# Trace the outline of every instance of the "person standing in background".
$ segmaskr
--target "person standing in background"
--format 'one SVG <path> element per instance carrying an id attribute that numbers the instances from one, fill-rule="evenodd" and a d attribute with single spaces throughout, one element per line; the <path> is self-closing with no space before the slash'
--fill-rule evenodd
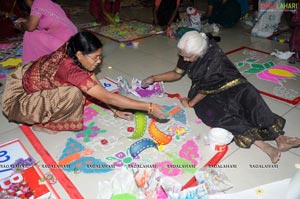
<path id="1" fill-rule="evenodd" d="M 115 18 L 116 16 L 117 18 L 120 11 L 120 0 L 91 0 L 89 6 L 89 10 L 90 14 L 96 18 L 96 21 L 102 25 L 114 24 L 116 23 Z"/>
<path id="2" fill-rule="evenodd" d="M 171 26 L 173 22 L 177 22 L 175 21 L 179 19 L 179 14 L 178 9 L 180 5 L 180 0 L 155 0 L 155 3 L 153 13 L 153 22 L 155 26 L 160 26 L 164 29 Z"/>
<path id="3" fill-rule="evenodd" d="M 291 24 L 292 30 L 293 28 L 292 34 L 289 41 L 289 45 L 291 50 L 292 51 L 296 54 L 293 55 L 293 59 L 294 57 L 295 61 L 300 62 L 300 0 L 298 2 L 296 11 L 293 17 L 292 16 Z"/>
<path id="4" fill-rule="evenodd" d="M 201 17 L 201 21 L 208 20 L 208 23 L 211 24 L 213 23 L 221 25 L 222 27 L 229 28 L 233 27 L 239 20 L 241 16 L 241 8 L 239 3 L 235 0 L 208 0 L 208 7 L 206 12 L 202 18 Z"/>
<path id="5" fill-rule="evenodd" d="M 0 30 L 0 40 L 5 40 L 9 38 L 15 37 L 21 35 L 19 30 L 15 29 L 14 25 L 14 21 L 18 18 L 21 17 L 25 17 L 23 13 L 22 13 L 17 5 L 17 0 L 0 0 L 0 23 L 2 27 Z"/>

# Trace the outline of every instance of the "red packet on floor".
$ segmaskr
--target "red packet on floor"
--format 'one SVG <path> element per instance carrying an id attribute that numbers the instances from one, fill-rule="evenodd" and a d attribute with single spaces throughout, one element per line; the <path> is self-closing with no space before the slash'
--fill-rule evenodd
<path id="1" fill-rule="evenodd" d="M 0 192 L 10 196 L 15 196 L 21 198 L 25 198 L 32 199 L 30 198 L 40 199 L 44 198 L 53 199 L 58 199 L 59 197 L 49 182 L 46 180 L 44 175 L 26 149 L 23 145 L 20 140 L 16 139 L 2 144 L 0 144 Z"/>

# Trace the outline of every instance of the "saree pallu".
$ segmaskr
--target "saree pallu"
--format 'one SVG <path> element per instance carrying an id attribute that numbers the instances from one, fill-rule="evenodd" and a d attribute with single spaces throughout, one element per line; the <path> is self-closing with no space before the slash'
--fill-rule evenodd
<path id="1" fill-rule="evenodd" d="M 2 109 L 4 114 L 8 119 L 9 121 L 31 125 L 37 125 L 41 127 L 57 131 L 75 131 L 83 129 L 83 109 L 85 100 L 85 96 L 83 95 L 81 90 L 74 86 L 65 86 L 47 90 L 38 91 L 31 94 L 27 94 L 24 89 L 22 83 L 22 78 L 24 70 L 27 70 L 32 63 L 25 65 L 23 69 L 19 69 L 13 73 L 9 75 L 6 84 L 2 99 Z"/>
<path id="2" fill-rule="evenodd" d="M 207 125 L 213 127 L 218 127 L 226 129 L 234 135 L 234 140 L 237 145 L 242 148 L 248 148 L 257 140 L 267 141 L 268 140 L 273 140 L 284 133 L 283 129 L 285 124 L 285 119 L 273 113 L 260 95 L 258 90 L 254 86 L 249 83 L 242 83 L 223 91 L 213 94 L 209 94 L 194 106 L 195 114 Z"/>

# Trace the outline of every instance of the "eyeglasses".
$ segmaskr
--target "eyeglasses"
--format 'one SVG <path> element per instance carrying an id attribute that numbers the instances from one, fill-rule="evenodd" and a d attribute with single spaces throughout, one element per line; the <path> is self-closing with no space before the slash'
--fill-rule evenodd
<path id="1" fill-rule="evenodd" d="M 94 58 L 90 56 L 87 54 L 85 55 L 90 58 L 93 62 L 96 62 L 103 59 L 103 56 L 101 55 L 97 56 Z"/>

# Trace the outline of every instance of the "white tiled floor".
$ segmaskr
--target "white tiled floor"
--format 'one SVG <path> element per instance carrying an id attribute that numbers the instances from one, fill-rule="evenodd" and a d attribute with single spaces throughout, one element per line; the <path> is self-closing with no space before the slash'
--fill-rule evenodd
<path id="1" fill-rule="evenodd" d="M 164 36 L 159 35 L 142 39 L 138 48 L 134 48 L 130 47 L 120 48 L 116 42 L 106 39 L 101 38 L 104 44 L 104 52 L 105 58 L 100 72 L 98 78 L 107 77 L 114 79 L 120 75 L 128 79 L 135 77 L 142 79 L 152 74 L 156 74 L 173 69 L 177 61 L 177 57 L 176 40 L 170 39 Z M 225 169 L 223 170 L 235 187 L 228 191 L 232 193 L 264 184 L 292 177 L 296 171 L 295 164 L 300 164 L 300 149 L 293 149 L 288 152 L 283 153 L 277 169 L 267 169 L 251 168 L 250 165 L 270 165 L 270 161 L 268 157 L 254 146 L 249 149 L 241 149 L 231 144 L 228 152 L 220 164 L 238 165 L 236 169 Z M 220 45 L 225 52 L 230 51 L 242 46 L 246 46 L 265 51 L 271 52 L 275 49 L 284 50 L 288 50 L 288 44 L 280 44 L 266 39 L 250 37 L 249 30 L 239 23 L 235 28 L 229 29 L 221 29 L 219 34 L 221 37 Z M 263 97 L 272 110 L 279 115 L 283 116 L 287 121 L 285 129 L 286 135 L 300 137 L 299 132 L 300 105 L 296 106 L 292 106 L 265 96 Z M 97 182 L 111 177 L 107 176 L 97 176 L 93 177 L 73 174 L 74 176 L 70 177 L 74 184 L 79 185 L 82 195 L 86 198 L 96 198 L 97 192 Z M 0 114 L 0 137 L 1 143 L 13 139 L 19 138 L 28 147 L 30 151 L 34 151 L 20 130 L 17 124 L 9 123 L 5 117 Z M 181 81 L 165 84 L 166 90 L 170 93 L 179 92 L 182 96 L 186 96 L 190 83 L 189 78 L 185 77 Z M 65 143 L 58 143 L 59 138 L 66 138 L 69 134 L 59 135 L 52 135 L 36 133 L 38 137 L 49 145 L 48 150 L 56 150 L 59 145 Z M 133 9 L 131 14 L 137 18 L 140 16 L 142 20 L 149 19 L 149 13 L 146 14 L 144 9 Z M 54 185 L 63 198 L 68 198 L 67 195 L 59 185 Z M 131 9 L 127 8 L 125 12 L 124 16 L 129 17 Z M 201 128 L 201 132 L 207 131 L 209 128 Z M 112 70 L 107 67 L 112 65 Z M 190 110 L 189 115 L 194 113 Z M 148 13 L 151 9 L 146 9 Z M 194 114 L 191 118 L 195 118 Z M 297 67 L 300 67 L 298 62 Z M 85 182 L 90 181 L 90 183 Z"/>

